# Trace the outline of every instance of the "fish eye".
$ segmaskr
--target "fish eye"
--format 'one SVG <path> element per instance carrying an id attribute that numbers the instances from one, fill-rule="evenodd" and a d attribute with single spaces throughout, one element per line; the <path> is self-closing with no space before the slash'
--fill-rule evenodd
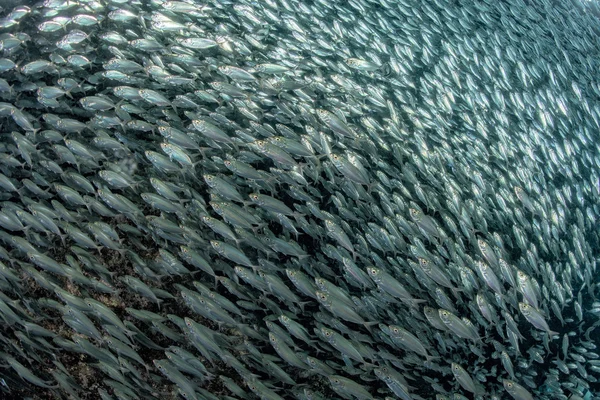
<path id="1" fill-rule="evenodd" d="M 394 328 L 392 329 L 394 333 L 399 333 L 399 329 L 398 328 Z"/>
<path id="2" fill-rule="evenodd" d="M 326 336 L 330 337 L 331 336 L 331 332 L 330 331 L 326 331 L 325 334 Z"/>
<path id="3" fill-rule="evenodd" d="M 442 315 L 447 316 L 448 316 L 448 312 L 444 311 L 442 311 Z"/>
<path id="4" fill-rule="evenodd" d="M 512 382 L 507 382 L 506 385 L 507 387 L 512 388 L 513 385 Z"/>

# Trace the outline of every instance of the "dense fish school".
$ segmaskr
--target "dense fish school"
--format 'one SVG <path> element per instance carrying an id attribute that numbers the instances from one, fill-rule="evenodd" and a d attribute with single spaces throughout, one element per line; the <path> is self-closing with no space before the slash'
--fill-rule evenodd
<path id="1" fill-rule="evenodd" d="M 205 1 L 47 0 L 26 5 L 2 6 L 0 22 L 0 398 L 13 399 L 484 399 L 600 399 L 600 307 L 599 292 L 600 134 L 600 10 L 596 2 L 580 0 L 325 0 Z"/>

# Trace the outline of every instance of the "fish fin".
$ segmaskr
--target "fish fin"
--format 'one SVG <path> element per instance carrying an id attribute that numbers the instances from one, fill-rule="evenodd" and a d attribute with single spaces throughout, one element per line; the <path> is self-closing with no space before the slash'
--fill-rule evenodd
<path id="1" fill-rule="evenodd" d="M 368 322 L 367 321 L 363 322 L 363 324 L 368 331 L 372 334 L 373 334 L 373 332 L 371 328 L 371 326 L 378 324 L 379 324 L 379 321 L 370 321 Z"/>
<path id="2" fill-rule="evenodd" d="M 305 302 L 301 302 L 297 303 L 298 305 L 301 309 L 304 314 L 304 306 L 308 304 L 312 304 L 312 301 L 307 301 Z"/>

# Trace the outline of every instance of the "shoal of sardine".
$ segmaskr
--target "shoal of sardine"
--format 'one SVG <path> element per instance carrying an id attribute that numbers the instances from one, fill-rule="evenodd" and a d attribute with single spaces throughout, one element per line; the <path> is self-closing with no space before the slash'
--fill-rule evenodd
<path id="1" fill-rule="evenodd" d="M 313 0 L 205 1 L 47 0 L 0 10 L 0 393 L 4 396 L 47 392 L 58 398 L 147 399 L 153 398 L 218 399 L 586 399 L 598 398 L 600 301 L 598 286 L 600 170 L 600 9 L 594 1 Z M 81 359 L 97 378 L 92 393 L 65 360 Z M 118 301 L 126 296 L 144 299 L 133 306 Z"/>

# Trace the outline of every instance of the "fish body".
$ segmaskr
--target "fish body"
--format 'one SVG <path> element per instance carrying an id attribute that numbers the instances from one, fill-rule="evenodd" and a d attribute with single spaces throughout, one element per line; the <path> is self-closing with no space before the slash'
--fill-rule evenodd
<path id="1" fill-rule="evenodd" d="M 506 391 L 516 400 L 533 400 L 534 398 L 524 387 L 520 385 L 513 381 L 507 380 L 503 380 L 503 385 Z"/>

